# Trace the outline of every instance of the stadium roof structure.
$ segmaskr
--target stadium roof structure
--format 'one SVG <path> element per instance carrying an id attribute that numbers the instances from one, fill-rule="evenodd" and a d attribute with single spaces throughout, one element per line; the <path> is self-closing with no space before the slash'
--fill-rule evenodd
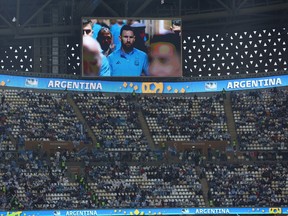
<path id="1" fill-rule="evenodd" d="M 186 31 L 191 31 L 197 29 L 197 31 L 211 31 L 218 28 L 228 28 L 236 25 L 239 29 L 242 25 L 277 24 L 287 22 L 288 16 L 287 17 L 288 0 L 191 0 L 95 0 L 13 0 L 9 1 L 5 0 L 0 0 L 0 37 L 14 35 L 15 38 L 28 38 L 64 36 L 69 36 L 73 35 L 79 30 L 80 18 L 84 16 L 115 17 L 182 17 L 183 23 Z"/>
<path id="2" fill-rule="evenodd" d="M 0 0 L 0 70 L 34 72 L 41 73 L 79 75 L 81 63 L 81 17 L 137 18 L 182 18 L 182 29 L 183 49 L 182 53 L 184 76 L 197 78 L 214 76 L 233 75 L 246 75 L 252 73 L 287 71 L 287 59 L 288 51 L 287 47 L 288 15 L 288 0 L 158 0 L 31 0 Z"/>

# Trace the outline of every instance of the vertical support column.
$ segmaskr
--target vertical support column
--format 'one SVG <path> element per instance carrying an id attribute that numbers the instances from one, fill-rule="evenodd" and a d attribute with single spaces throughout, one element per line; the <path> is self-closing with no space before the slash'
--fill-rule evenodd
<path id="1" fill-rule="evenodd" d="M 53 37 L 51 42 L 52 44 L 52 50 L 51 48 L 52 56 L 52 60 L 51 58 L 52 62 L 51 62 L 52 64 L 52 73 L 54 74 L 58 74 L 59 72 L 59 41 L 58 37 Z"/>
<path id="2" fill-rule="evenodd" d="M 48 38 L 34 38 L 34 40 L 33 45 L 34 43 L 33 52 L 33 70 L 38 73 L 51 73 L 51 56 L 50 39 Z"/>
<path id="3" fill-rule="evenodd" d="M 38 73 L 39 73 L 43 72 L 41 67 L 40 58 L 41 60 L 40 55 L 40 39 L 38 38 L 34 38 L 33 43 L 34 43 L 33 48 L 33 70 Z"/>
<path id="4" fill-rule="evenodd" d="M 51 68 L 50 66 L 51 58 L 49 50 L 49 38 L 39 37 L 33 39 L 33 70 L 38 73 L 51 73 Z M 45 16 L 43 13 L 38 13 L 37 16 L 37 20 L 36 18 L 37 25 L 41 25 L 40 26 L 43 24 L 43 20 Z"/>
<path id="5" fill-rule="evenodd" d="M 64 74 L 68 73 L 67 68 L 67 41 L 66 37 L 62 37 L 60 38 L 59 39 L 59 55 L 60 53 L 59 58 L 59 73 Z"/>
<path id="6" fill-rule="evenodd" d="M 49 46 L 50 42 L 49 38 L 41 38 L 40 49 L 40 62 L 41 72 L 47 73 L 51 73 L 51 57 L 50 50 Z"/>
<path id="7" fill-rule="evenodd" d="M 52 73 L 54 74 L 58 74 L 59 72 L 59 39 L 56 35 L 55 37 L 52 37 L 51 46 L 52 47 L 51 51 L 51 55 Z M 52 10 L 52 23 L 56 25 L 57 25 L 59 16 L 58 13 L 58 9 L 57 7 L 53 7 Z"/>

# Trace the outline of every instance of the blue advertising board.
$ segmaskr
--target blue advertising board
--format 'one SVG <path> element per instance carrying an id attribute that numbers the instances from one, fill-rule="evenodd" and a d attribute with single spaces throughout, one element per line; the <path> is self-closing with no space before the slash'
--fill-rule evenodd
<path id="1" fill-rule="evenodd" d="M 167 82 L 137 82 L 90 80 L 75 80 L 69 79 L 47 78 L 31 77 L 7 75 L 0 75 L 0 86 L 27 88 L 53 90 L 66 90 L 96 92 L 131 93 L 134 91 L 137 93 L 183 93 L 212 92 L 218 92 L 224 89 L 227 91 L 259 89 L 288 86 L 288 75 L 273 76 L 257 78 L 251 78 L 227 80 L 203 81 Z"/>
<path id="2" fill-rule="evenodd" d="M 14 211 L 8 212 L 0 211 L 0 216 L 44 216 L 86 216 L 107 215 L 111 216 L 116 215 L 211 215 L 211 214 L 215 215 L 219 214 L 220 215 L 233 214 L 237 215 L 244 214 L 254 214 L 252 215 L 259 214 L 288 214 L 288 207 L 282 208 L 277 207 L 273 208 L 262 207 L 254 208 L 253 207 L 247 208 L 218 208 L 155 208 L 133 209 L 100 209 L 66 210 L 49 210 L 27 211 Z"/>

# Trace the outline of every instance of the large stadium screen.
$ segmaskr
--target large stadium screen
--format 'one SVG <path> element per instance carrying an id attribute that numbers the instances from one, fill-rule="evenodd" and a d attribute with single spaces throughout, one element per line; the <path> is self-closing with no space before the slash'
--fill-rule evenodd
<path id="1" fill-rule="evenodd" d="M 156 77 L 182 77 L 182 61 L 181 24 L 181 20 L 177 18 L 166 19 L 149 19 L 135 18 L 124 19 L 87 17 L 83 17 L 82 20 L 82 77 L 100 77 L 104 76 L 117 77 L 137 77 L 141 76 Z"/>

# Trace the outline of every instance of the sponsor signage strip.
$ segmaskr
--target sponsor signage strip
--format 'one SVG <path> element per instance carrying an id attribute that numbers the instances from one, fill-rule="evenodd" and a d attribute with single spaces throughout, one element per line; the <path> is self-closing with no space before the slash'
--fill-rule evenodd
<path id="1" fill-rule="evenodd" d="M 248 90 L 268 88 L 288 86 L 288 75 L 274 76 L 256 78 L 252 78 L 228 80 L 202 81 L 178 82 L 134 82 L 90 80 L 76 80 L 68 79 L 46 78 L 29 77 L 6 75 L 0 75 L 0 85 L 3 86 L 24 88 L 28 88 L 52 90 L 64 90 L 96 92 L 131 93 L 134 91 L 137 93 L 184 93 L 209 92 L 218 92 L 224 89 L 227 91 L 242 90 Z"/>
<path id="2" fill-rule="evenodd" d="M 279 207 L 269 208 L 262 207 L 264 208 L 154 208 L 132 209 L 98 209 L 76 210 L 50 210 L 28 211 L 22 211 L 0 212 L 1 216 L 46 216 L 84 216 L 107 215 L 159 215 L 201 215 L 222 214 L 220 215 L 227 214 L 272 214 L 288 214 L 288 207 L 277 208 Z"/>

